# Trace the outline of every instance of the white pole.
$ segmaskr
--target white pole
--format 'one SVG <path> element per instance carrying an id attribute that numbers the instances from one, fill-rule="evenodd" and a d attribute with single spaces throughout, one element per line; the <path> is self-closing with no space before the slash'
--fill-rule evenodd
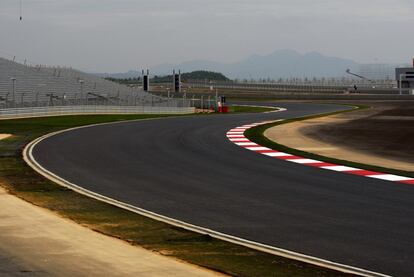
<path id="1" fill-rule="evenodd" d="M 218 111 L 218 89 L 216 89 L 216 92 L 215 99 L 216 97 L 215 101 L 216 111 Z"/>

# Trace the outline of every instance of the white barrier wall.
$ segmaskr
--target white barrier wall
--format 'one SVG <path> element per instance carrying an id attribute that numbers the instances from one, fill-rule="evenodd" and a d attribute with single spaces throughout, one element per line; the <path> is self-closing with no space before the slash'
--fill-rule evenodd
<path id="1" fill-rule="evenodd" d="M 188 114 L 196 112 L 194 107 L 173 107 L 129 106 L 56 106 L 52 107 L 33 107 L 27 108 L 5 109 L 0 109 L 0 119 L 26 117 L 52 116 L 61 115 L 90 114 Z"/>

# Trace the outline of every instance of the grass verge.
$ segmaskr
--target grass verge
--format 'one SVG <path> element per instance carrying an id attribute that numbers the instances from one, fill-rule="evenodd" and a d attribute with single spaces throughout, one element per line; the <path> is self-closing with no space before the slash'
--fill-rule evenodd
<path id="1" fill-rule="evenodd" d="M 154 115 L 90 115 L 86 116 L 68 116 L 11 120 L 0 121 L 0 133 L 14 134 L 12 138 L 0 141 L 0 184 L 11 193 L 33 204 L 53 211 L 62 216 L 98 232 L 127 241 L 133 245 L 138 245 L 153 251 L 234 276 L 348 276 L 341 273 L 300 262 L 264 253 L 175 227 L 119 208 L 87 197 L 60 186 L 40 176 L 23 161 L 22 150 L 26 144 L 35 138 L 48 133 L 73 127 L 100 123 L 166 117 Z"/>
<path id="2" fill-rule="evenodd" d="M 348 104 L 353 107 L 354 105 L 355 109 L 328 113 L 302 117 L 289 119 L 279 122 L 271 123 L 259 126 L 246 130 L 245 135 L 248 139 L 260 145 L 276 150 L 311 159 L 315 159 L 329 163 L 337 164 L 364 169 L 367 170 L 380 172 L 404 176 L 410 177 L 414 177 L 414 173 L 412 172 L 389 168 L 372 165 L 334 158 L 320 155 L 292 148 L 273 141 L 264 136 L 264 132 L 268 129 L 277 125 L 288 124 L 293 122 L 334 115 L 336 114 L 350 112 L 358 110 L 370 108 L 369 106 L 363 105 L 356 105 Z"/>

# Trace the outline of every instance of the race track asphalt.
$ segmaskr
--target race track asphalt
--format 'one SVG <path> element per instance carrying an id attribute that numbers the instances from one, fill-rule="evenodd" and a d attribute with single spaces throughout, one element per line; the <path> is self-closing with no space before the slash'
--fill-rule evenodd
<path id="1" fill-rule="evenodd" d="M 66 132 L 46 139 L 36 146 L 33 153 L 34 157 L 43 167 L 73 183 L 106 196 L 173 218 L 235 236 L 361 268 L 398 276 L 414 276 L 414 187 L 407 185 L 329 171 L 283 161 L 249 151 L 235 145 L 227 140 L 226 133 L 229 129 L 245 124 L 274 119 L 287 118 L 339 110 L 344 107 L 332 105 L 288 103 L 276 103 L 281 107 L 285 107 L 289 111 L 269 114 L 239 114 L 184 117 L 103 125 Z"/>

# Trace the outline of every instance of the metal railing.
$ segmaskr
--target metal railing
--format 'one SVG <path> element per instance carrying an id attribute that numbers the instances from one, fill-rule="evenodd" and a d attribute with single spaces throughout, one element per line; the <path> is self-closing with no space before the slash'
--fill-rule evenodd
<path id="1" fill-rule="evenodd" d="M 373 83 L 342 83 L 339 82 L 335 83 L 326 83 L 324 84 L 316 82 L 315 83 L 309 82 L 310 83 L 303 82 L 279 83 L 275 82 L 271 83 L 263 83 L 255 82 L 251 83 L 237 82 L 202 82 L 190 81 L 184 84 L 189 88 L 209 89 L 213 91 L 215 89 L 241 90 L 245 91 L 249 90 L 256 91 L 267 91 L 285 93 L 292 92 L 303 93 L 336 94 L 342 94 L 353 90 L 355 84 L 359 90 L 363 90 L 372 93 L 376 93 L 377 91 L 386 90 L 395 93 L 396 83 L 392 81 Z"/>
<path id="2" fill-rule="evenodd" d="M 34 107 L 22 108 L 0 109 L 0 118 L 2 119 L 11 118 L 51 116 L 63 115 L 90 114 L 187 114 L 194 113 L 195 109 L 192 107 L 170 107 L 148 106 L 56 106 L 52 107 Z"/>

